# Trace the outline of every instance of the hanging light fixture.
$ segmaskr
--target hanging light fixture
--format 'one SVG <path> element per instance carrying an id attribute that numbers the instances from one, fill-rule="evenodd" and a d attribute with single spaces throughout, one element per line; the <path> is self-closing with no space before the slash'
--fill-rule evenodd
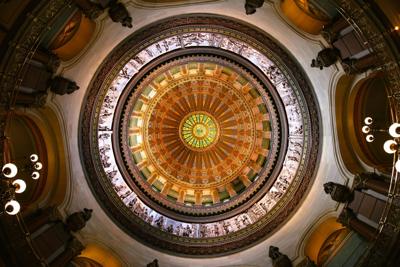
<path id="1" fill-rule="evenodd" d="M 15 200 L 9 200 L 5 205 L 5 210 L 7 214 L 12 215 L 16 215 L 20 210 L 20 203 Z"/>
<path id="2" fill-rule="evenodd" d="M 27 186 L 25 181 L 21 179 L 16 179 L 18 172 L 18 167 L 13 163 L 7 163 L 1 168 L 0 179 L 1 184 L 0 191 L 0 205 L 4 205 L 4 210 L 6 214 L 12 215 L 16 215 L 20 211 L 21 207 L 19 202 L 15 198 L 15 194 L 19 194 L 24 192 L 26 190 Z M 41 176 L 39 172 L 43 167 L 43 163 L 39 162 L 39 158 L 37 154 L 32 154 L 29 158 L 29 162 L 23 170 L 29 170 L 31 173 L 31 178 L 35 180 Z"/>
<path id="3" fill-rule="evenodd" d="M 400 172 L 400 160 L 397 160 L 395 164 L 395 168 L 397 172 Z"/>
<path id="4" fill-rule="evenodd" d="M 394 138 L 399 138 L 400 136 L 400 123 L 393 123 L 389 128 L 389 134 Z"/>
<path id="5" fill-rule="evenodd" d="M 388 140 L 385 142 L 383 147 L 385 152 L 389 154 L 394 154 L 395 159 L 397 158 L 396 162 L 394 166 L 396 172 L 400 172 L 400 161 L 399 157 L 400 147 L 400 139 L 399 141 L 400 135 L 400 123 L 395 122 L 390 126 L 388 131 L 390 135 L 390 136 L 394 138 L 393 140 Z"/>
<path id="6" fill-rule="evenodd" d="M 34 179 L 35 180 L 39 178 L 40 176 L 39 172 L 38 171 L 34 171 L 34 173 L 33 171 L 31 175 L 32 179 Z"/>
<path id="7" fill-rule="evenodd" d="M 364 123 L 367 125 L 371 125 L 373 121 L 374 120 L 370 117 L 366 117 L 364 120 Z"/>
<path id="8" fill-rule="evenodd" d="M 370 117 L 365 117 L 364 120 L 364 124 L 362 127 L 361 131 L 366 135 L 365 138 L 368 143 L 372 142 L 375 140 L 375 136 L 372 134 L 375 132 L 380 132 L 383 130 L 377 129 L 372 128 L 373 119 Z"/>
<path id="9" fill-rule="evenodd" d="M 6 178 L 13 178 L 17 175 L 18 171 L 18 169 L 16 165 L 12 163 L 8 163 L 4 165 L 2 169 L 2 175 Z"/>
<path id="10" fill-rule="evenodd" d="M 383 145 L 383 148 L 386 153 L 394 155 L 396 162 L 393 167 L 395 168 L 396 172 L 400 172 L 400 161 L 399 157 L 400 149 L 400 123 L 396 122 L 391 124 L 388 130 L 389 135 L 393 138 L 385 141 Z M 388 132 L 383 129 L 374 129 L 371 127 L 373 123 L 373 119 L 370 117 L 366 117 L 364 120 L 364 124 L 361 130 L 366 136 L 366 142 L 372 142 L 376 139 L 372 133 L 377 132 Z"/>
<path id="11" fill-rule="evenodd" d="M 394 153 L 398 150 L 398 146 L 396 142 L 393 140 L 388 140 L 384 143 L 383 147 L 385 152 L 389 154 L 393 154 Z"/>
<path id="12" fill-rule="evenodd" d="M 371 130 L 372 129 L 368 126 L 366 125 L 362 127 L 362 132 L 366 134 L 370 132 Z"/>
<path id="13" fill-rule="evenodd" d="M 375 137 L 371 134 L 370 134 L 366 136 L 366 141 L 369 142 L 373 142 L 375 139 Z"/>
<path id="14" fill-rule="evenodd" d="M 12 182 L 12 183 L 15 187 L 15 193 L 23 193 L 26 189 L 27 186 L 26 185 L 25 181 L 24 181 L 20 179 L 17 179 Z"/>
<path id="15" fill-rule="evenodd" d="M 37 162 L 39 158 L 37 154 L 33 154 L 31 155 L 30 156 L 30 161 L 33 162 Z"/>

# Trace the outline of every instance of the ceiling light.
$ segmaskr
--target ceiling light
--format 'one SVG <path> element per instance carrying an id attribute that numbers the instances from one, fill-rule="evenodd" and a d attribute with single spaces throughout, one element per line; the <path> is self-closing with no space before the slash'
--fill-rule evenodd
<path id="1" fill-rule="evenodd" d="M 38 160 L 38 155 L 36 154 L 32 154 L 30 157 L 31 162 L 37 162 Z"/>
<path id="2" fill-rule="evenodd" d="M 374 120 L 370 117 L 366 117 L 364 120 L 364 123 L 367 125 L 371 125 L 373 121 Z"/>
<path id="3" fill-rule="evenodd" d="M 16 176 L 18 171 L 18 169 L 16 165 L 12 163 L 8 163 L 3 166 L 2 171 L 3 176 L 7 178 L 12 178 Z"/>
<path id="4" fill-rule="evenodd" d="M 371 130 L 372 129 L 368 126 L 366 125 L 362 127 L 362 132 L 366 134 L 370 132 Z"/>
<path id="5" fill-rule="evenodd" d="M 391 154 L 395 153 L 397 151 L 398 147 L 397 143 L 393 140 L 387 140 L 384 144 L 383 148 L 386 153 Z"/>
<path id="6" fill-rule="evenodd" d="M 5 210 L 7 214 L 12 215 L 16 215 L 20 210 L 20 204 L 15 200 L 9 200 L 5 205 Z"/>
<path id="7" fill-rule="evenodd" d="M 34 179 L 35 180 L 39 178 L 40 176 L 39 172 L 35 171 L 34 172 L 33 171 L 31 175 L 32 179 Z"/>
<path id="8" fill-rule="evenodd" d="M 392 137 L 396 138 L 400 137 L 400 123 L 393 123 L 389 128 L 389 133 Z"/>
<path id="9" fill-rule="evenodd" d="M 37 170 L 41 170 L 42 168 L 42 163 L 38 162 L 36 164 L 35 162 L 34 168 Z"/>
<path id="10" fill-rule="evenodd" d="M 4 212 L 10 215 L 16 215 L 20 210 L 20 204 L 14 198 L 16 193 L 18 194 L 26 191 L 27 185 L 25 181 L 21 179 L 17 179 L 14 177 L 18 174 L 18 169 L 16 165 L 12 163 L 7 163 L 1 167 L 1 178 L 8 178 L 6 179 L 0 179 L 0 205 L 4 205 Z M 38 161 L 39 159 L 38 154 L 33 154 L 29 156 L 27 164 L 25 164 L 26 168 L 23 169 L 23 171 L 27 170 L 32 172 L 30 176 L 34 179 L 38 179 L 40 176 L 39 170 L 43 167 L 42 163 Z"/>
<path id="11" fill-rule="evenodd" d="M 366 136 L 366 141 L 369 142 L 373 142 L 375 139 L 373 135 L 370 134 Z"/>
<path id="12" fill-rule="evenodd" d="M 24 181 L 20 179 L 17 179 L 12 182 L 12 183 L 15 187 L 15 193 L 23 193 L 26 189 L 27 185 L 26 185 L 25 181 Z"/>

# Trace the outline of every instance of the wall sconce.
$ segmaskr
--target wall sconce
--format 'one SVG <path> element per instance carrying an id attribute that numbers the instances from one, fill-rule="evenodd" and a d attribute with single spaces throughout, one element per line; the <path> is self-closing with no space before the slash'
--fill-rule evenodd
<path id="1" fill-rule="evenodd" d="M 4 205 L 4 210 L 7 214 L 11 215 L 15 215 L 19 212 L 21 207 L 19 202 L 15 198 L 15 194 L 19 194 L 25 191 L 27 186 L 25 181 L 21 179 L 17 179 L 16 177 L 18 173 L 18 168 L 15 164 L 11 163 L 6 163 L 1 169 L 1 176 L 0 199 L 1 205 Z M 32 154 L 29 158 L 29 163 L 24 170 L 29 170 L 31 173 L 31 178 L 35 180 L 39 178 L 40 174 L 39 172 L 43 167 L 42 163 L 38 161 L 39 159 L 38 155 Z"/>

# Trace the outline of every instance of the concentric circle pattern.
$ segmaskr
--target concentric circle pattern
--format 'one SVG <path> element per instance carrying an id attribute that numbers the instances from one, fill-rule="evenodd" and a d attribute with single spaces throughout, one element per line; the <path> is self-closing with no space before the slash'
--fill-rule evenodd
<path id="1" fill-rule="evenodd" d="M 274 108 L 263 87 L 244 69 L 220 57 L 202 55 L 181 58 L 163 63 L 162 67 L 157 68 L 136 87 L 128 102 L 124 120 L 129 122 L 127 145 L 132 156 L 126 155 L 128 165 L 132 172 L 135 182 L 157 201 L 175 210 L 195 214 L 212 214 L 209 207 L 227 201 L 245 191 L 252 183 L 257 175 L 266 179 L 275 159 L 279 140 L 275 130 L 276 140 L 271 144 L 271 129 L 278 126 Z M 226 203 L 223 208 L 227 209 L 231 203 Z M 270 156 L 271 146 L 275 154 Z M 161 192 L 160 197 L 154 192 Z"/>
<path id="2" fill-rule="evenodd" d="M 180 124 L 179 130 L 181 141 L 182 139 L 184 143 L 189 149 L 193 149 L 197 151 L 203 151 L 218 140 L 219 134 L 219 128 L 214 119 L 210 115 L 203 112 L 194 112 L 185 117 Z"/>
<path id="3" fill-rule="evenodd" d="M 81 151 L 88 179 L 98 200 L 115 223 L 135 238 L 154 248 L 184 255 L 220 255 L 235 252 L 265 238 L 294 212 L 307 190 L 314 173 L 319 154 L 319 128 L 318 111 L 312 91 L 303 72 L 287 52 L 264 33 L 235 20 L 208 15 L 187 15 L 168 19 L 135 32 L 120 44 L 104 62 L 93 79 L 81 114 Z"/>

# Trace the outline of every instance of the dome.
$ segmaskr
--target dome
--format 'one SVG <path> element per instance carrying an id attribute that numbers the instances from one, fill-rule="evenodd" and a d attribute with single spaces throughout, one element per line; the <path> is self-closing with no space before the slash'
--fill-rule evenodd
<path id="1" fill-rule="evenodd" d="M 273 266 L 284 261 L 287 265 L 400 266 L 397 230 L 400 226 L 396 199 L 399 153 L 386 154 L 383 147 L 386 141 L 397 141 L 390 126 L 398 124 L 399 77 L 398 51 L 400 19 L 397 15 L 400 7 L 396 1 L 335 1 L 282 0 L 266 1 L 242 0 L 219 1 L 201 0 L 117 0 L 113 1 L 77 0 L 70 1 L 2 1 L 2 104 L 2 142 L 3 166 L 15 165 L 19 175 L 2 182 L 4 214 L 1 221 L 2 266 L 142 266 L 185 267 L 189 266 L 240 267 Z M 13 185 L 19 182 L 27 185 L 24 192 Z M 11 201 L 19 211 L 8 212 Z M 32 160 L 40 170 L 32 174 Z"/>
<path id="2" fill-rule="evenodd" d="M 312 91 L 302 71 L 287 53 L 267 35 L 239 21 L 223 17 L 192 14 L 157 22 L 128 37 L 104 61 L 93 80 L 86 99 L 81 126 L 81 142 L 89 181 L 95 194 L 111 217 L 129 234 L 148 245 L 184 255 L 214 255 L 232 253 L 265 238 L 290 215 L 300 201 L 310 182 L 318 155 L 318 116 Z"/>
<path id="3" fill-rule="evenodd" d="M 201 215 L 201 221 L 210 220 L 210 216 L 231 210 L 244 202 L 268 180 L 275 163 L 280 142 L 279 121 L 271 98 L 266 90 L 249 72 L 225 58 L 203 54 L 180 57 L 162 63 L 161 67 L 153 69 L 141 82 L 133 87 L 125 105 L 121 126 L 121 144 L 126 165 L 135 184 L 145 191 L 150 198 L 183 216 L 187 214 L 195 217 L 184 216 L 186 220 L 197 221 Z"/>

